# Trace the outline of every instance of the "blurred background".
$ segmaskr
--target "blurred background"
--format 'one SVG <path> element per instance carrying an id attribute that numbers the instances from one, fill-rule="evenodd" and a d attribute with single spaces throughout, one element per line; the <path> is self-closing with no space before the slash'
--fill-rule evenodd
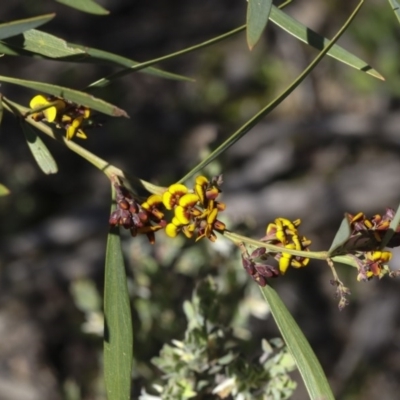
<path id="1" fill-rule="evenodd" d="M 225 221 L 238 232 L 256 238 L 263 236 L 266 225 L 277 217 L 302 218 L 301 233 L 312 239 L 314 250 L 327 250 L 345 212 L 384 213 L 386 207 L 397 208 L 400 198 L 400 92 L 399 25 L 386 0 L 369 0 L 339 43 L 369 63 L 387 79 L 384 83 L 327 57 L 294 93 L 205 172 L 210 175 L 224 173 L 223 200 L 227 205 Z M 110 184 L 102 173 L 54 141 L 44 138 L 58 163 L 59 173 L 46 177 L 35 164 L 16 121 L 5 112 L 0 133 L 0 181 L 12 190 L 12 195 L 0 199 L 0 280 L 0 400 L 68 399 L 73 400 L 105 399 L 101 375 L 102 327 L 101 303 L 105 248 L 110 202 Z M 197 79 L 194 83 L 162 79 L 139 72 L 120 79 L 95 94 L 129 112 L 130 120 L 103 118 L 104 126 L 88 132 L 89 139 L 78 143 L 101 157 L 136 176 L 164 186 L 174 182 L 290 84 L 318 53 L 271 24 L 259 44 L 249 53 L 244 32 L 206 49 L 157 65 L 162 69 Z M 280 335 L 256 286 L 243 271 L 237 252 L 222 237 L 214 244 L 170 240 L 158 234 L 156 246 L 150 246 L 144 238 L 124 238 L 135 325 L 135 366 L 133 399 L 145 388 L 151 392 L 151 385 L 160 374 L 150 361 L 165 343 L 182 338 L 186 323 L 182 310 L 183 301 L 189 299 L 198 279 L 211 273 L 218 285 L 225 322 L 241 328 L 244 353 L 257 356 L 261 339 Z M 305 270 L 289 270 L 283 279 L 272 282 L 320 358 L 338 399 L 397 399 L 400 388 L 400 341 L 399 282 L 388 278 L 357 284 L 355 271 L 339 270 L 340 276 L 351 290 L 350 305 L 339 313 L 328 267 L 313 260 Z M 116 53 L 143 62 L 196 44 L 245 24 L 246 1 L 160 1 L 98 0 L 112 13 L 105 17 L 91 16 L 50 1 L 10 1 L 2 3 L 0 17 L 4 22 L 56 11 L 57 17 L 40 29 L 71 42 Z M 114 71 L 114 67 L 5 56 L 0 59 L 1 75 L 47 82 L 79 89 Z M 296 0 L 285 11 L 318 32 L 332 38 L 357 2 Z M 20 104 L 28 105 L 35 92 L 3 83 L 0 92 Z M 308 398 L 298 375 L 293 374 L 299 385 L 293 398 L 299 400 Z M 390 265 L 397 270 L 400 257 L 396 254 Z"/>

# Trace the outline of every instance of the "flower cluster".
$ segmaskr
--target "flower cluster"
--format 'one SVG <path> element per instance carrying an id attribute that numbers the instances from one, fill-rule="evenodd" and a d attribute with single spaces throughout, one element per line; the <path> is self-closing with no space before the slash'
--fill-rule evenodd
<path id="1" fill-rule="evenodd" d="M 380 278 L 390 272 L 387 263 L 392 257 L 391 251 L 383 251 L 381 247 L 383 239 L 395 214 L 394 209 L 388 208 L 383 216 L 376 214 L 369 220 L 362 212 L 355 215 L 347 214 L 347 218 L 351 229 L 351 234 L 346 247 L 351 251 L 358 266 L 358 280 L 368 280 L 376 276 Z M 388 241 L 387 246 L 394 247 L 399 245 L 398 240 L 399 227 L 392 238 Z"/>
<path id="2" fill-rule="evenodd" d="M 76 104 L 59 97 L 51 96 L 46 97 L 42 95 L 37 95 L 30 100 L 30 109 L 36 109 L 45 108 L 41 111 L 39 111 L 32 114 L 32 118 L 36 121 L 46 120 L 47 122 L 55 124 L 57 128 L 61 128 L 66 130 L 66 136 L 67 140 L 72 139 L 75 135 L 79 138 L 84 139 L 88 138 L 84 132 L 83 133 L 82 127 L 84 123 L 90 116 L 90 109 Z"/>
<path id="3" fill-rule="evenodd" d="M 172 184 L 162 195 L 154 194 L 148 197 L 146 202 L 139 203 L 126 188 L 118 183 L 114 183 L 116 194 L 117 209 L 111 214 L 109 222 L 112 226 L 120 225 L 131 231 L 132 236 L 139 234 L 146 234 L 151 243 L 155 243 L 155 232 L 164 228 L 167 235 L 173 238 L 180 232 L 184 233 L 186 237 L 191 238 L 195 235 L 197 241 L 203 238 L 207 238 L 213 242 L 216 240 L 216 232 L 224 232 L 225 224 L 218 219 L 218 212 L 225 210 L 225 204 L 216 200 L 220 192 L 219 186 L 223 182 L 219 176 L 210 181 L 203 176 L 197 176 L 193 191 L 182 184 Z M 173 211 L 172 220 L 168 223 L 164 216 L 165 209 Z"/>
<path id="4" fill-rule="evenodd" d="M 267 265 L 266 260 L 268 259 L 268 255 L 266 252 L 266 248 L 263 247 L 257 248 L 249 255 L 244 245 L 240 245 L 241 250 L 242 264 L 247 273 L 262 287 L 266 286 L 267 282 L 267 279 L 272 278 L 279 276 L 279 270 L 275 266 Z"/>
<path id="5" fill-rule="evenodd" d="M 301 251 L 309 251 L 308 247 L 312 242 L 305 237 L 298 234 L 297 228 L 301 222 L 300 218 L 294 221 L 291 221 L 285 218 L 277 218 L 274 222 L 267 225 L 266 234 L 261 240 L 261 241 L 275 245 L 284 248 Z M 279 269 L 282 275 L 284 274 L 289 266 L 296 268 L 305 267 L 308 263 L 310 258 L 299 256 L 294 256 L 283 251 L 278 253 L 272 253 L 279 263 Z"/>
<path id="6" fill-rule="evenodd" d="M 226 228 L 224 223 L 217 219 L 218 213 L 224 210 L 226 205 L 216 200 L 220 192 L 220 186 L 222 182 L 221 177 L 213 178 L 210 182 L 205 176 L 198 176 L 195 181 L 195 185 L 192 191 L 183 184 L 174 184 L 169 187 L 162 197 L 163 204 L 167 210 L 173 210 L 174 214 L 171 222 L 167 225 L 165 230 L 167 235 L 171 237 L 176 237 L 180 231 L 187 237 L 192 238 L 196 233 L 196 241 L 206 237 L 213 242 L 217 239 L 215 231 L 219 232 L 223 232 Z"/>
<path id="7" fill-rule="evenodd" d="M 164 214 L 157 208 L 162 202 L 161 196 L 157 195 L 152 195 L 142 204 L 138 203 L 124 186 L 114 182 L 114 186 L 116 193 L 116 210 L 112 212 L 112 213 L 109 219 L 110 226 L 116 226 L 118 225 L 130 230 L 132 236 L 136 236 L 138 234 L 145 234 L 153 245 L 155 241 L 155 232 L 165 227 L 166 222 L 163 218 Z"/>

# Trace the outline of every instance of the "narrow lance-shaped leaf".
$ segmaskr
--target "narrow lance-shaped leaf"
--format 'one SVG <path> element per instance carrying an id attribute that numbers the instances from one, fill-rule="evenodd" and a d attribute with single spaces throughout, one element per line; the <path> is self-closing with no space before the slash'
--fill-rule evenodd
<path id="1" fill-rule="evenodd" d="M 8 188 L 2 184 L 0 182 L 0 197 L 5 196 L 10 194 L 10 192 Z"/>
<path id="2" fill-rule="evenodd" d="M 55 0 L 58 2 L 67 6 L 80 10 L 80 11 L 92 14 L 101 15 L 106 15 L 110 12 L 92 0 Z"/>
<path id="3" fill-rule="evenodd" d="M 127 281 L 118 227 L 114 227 L 110 229 L 107 241 L 105 268 L 104 309 L 105 320 L 104 343 L 104 370 L 105 384 L 108 400 L 130 400 L 133 348 L 133 333 L 131 313 L 129 296 L 127 286 Z M 112 213 L 115 209 L 115 192 L 113 187 L 113 204 L 111 208 Z"/>
<path id="4" fill-rule="evenodd" d="M 400 24 L 400 5 L 398 1 L 396 0 L 389 0 L 390 5 L 396 16 Z"/>
<path id="5" fill-rule="evenodd" d="M 95 97 L 90 94 L 68 88 L 40 82 L 25 80 L 15 78 L 0 76 L 0 81 L 6 82 L 29 88 L 37 91 L 40 93 L 45 93 L 57 96 L 92 109 L 114 117 L 128 117 L 128 114 L 123 110 L 105 101 Z"/>
<path id="6" fill-rule="evenodd" d="M 244 25 L 226 33 L 201 43 L 158 58 L 134 65 L 129 68 L 109 75 L 90 84 L 89 87 L 102 87 L 107 85 L 116 79 L 134 72 L 141 70 L 150 66 L 150 65 L 180 56 L 214 44 L 225 39 L 234 35 L 244 30 L 247 27 Z"/>
<path id="7" fill-rule="evenodd" d="M 57 173 L 58 169 L 57 165 L 53 157 L 48 149 L 44 143 L 33 128 L 25 122 L 21 121 L 21 127 L 23 131 L 29 148 L 38 165 L 45 174 L 52 174 Z"/>
<path id="8" fill-rule="evenodd" d="M 2 95 L 0 92 L 0 124 L 1 126 L 3 115 L 3 104 L 2 99 Z"/>
<path id="9" fill-rule="evenodd" d="M 321 51 L 330 41 L 299 22 L 285 13 L 275 6 L 272 6 L 270 17 L 270 20 L 278 26 L 300 40 Z M 384 80 L 383 76 L 362 60 L 341 47 L 336 45 L 329 50 L 328 55 L 358 70 L 363 71 L 372 76 L 379 79 Z"/>
<path id="10" fill-rule="evenodd" d="M 114 65 L 126 67 L 131 67 L 139 63 L 135 61 L 116 54 L 68 42 L 63 39 L 39 30 L 32 29 L 24 32 L 19 36 L 14 37 L 4 41 L 0 41 L 0 52 L 12 56 L 24 56 L 47 59 L 51 59 L 57 61 L 65 61 L 81 63 L 97 63 Z M 191 81 L 192 79 L 181 75 L 175 74 L 152 67 L 149 67 L 142 70 L 141 72 L 167 79 L 186 81 Z"/>
<path id="11" fill-rule="evenodd" d="M 382 249 L 384 249 L 388 243 L 389 243 L 391 238 L 392 238 L 400 224 L 400 203 L 393 218 L 386 233 L 382 240 L 380 247 Z"/>
<path id="12" fill-rule="evenodd" d="M 330 248 L 328 252 L 330 256 L 338 249 L 344 245 L 348 240 L 349 239 L 351 234 L 351 230 L 349 222 L 347 217 L 345 217 L 342 221 L 338 231 L 337 232 L 332 243 Z"/>
<path id="13" fill-rule="evenodd" d="M 262 33 L 266 27 L 271 10 L 272 4 L 272 0 L 248 0 L 247 13 L 247 26 L 246 33 L 248 46 L 251 51 L 255 45 L 256 45 L 260 38 Z"/>
<path id="14" fill-rule="evenodd" d="M 82 49 L 73 47 L 64 40 L 48 33 L 36 29 L 32 29 L 21 34 L 20 36 L 14 37 L 0 43 L 0 50 L 6 54 L 11 55 L 44 56 L 47 58 L 55 59 L 60 58 L 65 58 L 69 59 L 74 56 L 84 57 L 85 53 Z"/>
<path id="15" fill-rule="evenodd" d="M 345 31 L 357 14 L 365 0 L 361 0 L 359 4 L 343 26 L 335 36 L 303 72 L 278 96 L 243 125 L 209 155 L 182 178 L 178 182 L 183 182 L 189 179 L 201 170 L 240 139 L 263 118 L 279 105 L 282 101 L 290 95 L 311 72 L 318 64 L 334 45 L 335 43 Z"/>
<path id="16" fill-rule="evenodd" d="M 334 397 L 326 377 L 318 360 L 303 333 L 282 301 L 274 289 L 269 286 L 261 288 L 262 293 L 270 308 L 274 319 L 280 331 L 285 342 L 295 361 L 306 387 L 308 394 L 312 400 L 334 400 Z"/>
<path id="17" fill-rule="evenodd" d="M 40 16 L 26 19 L 18 20 L 0 24 L 0 39 L 4 39 L 10 37 L 21 34 L 21 33 L 40 26 L 46 23 L 54 18 L 55 14 L 47 14 Z"/>

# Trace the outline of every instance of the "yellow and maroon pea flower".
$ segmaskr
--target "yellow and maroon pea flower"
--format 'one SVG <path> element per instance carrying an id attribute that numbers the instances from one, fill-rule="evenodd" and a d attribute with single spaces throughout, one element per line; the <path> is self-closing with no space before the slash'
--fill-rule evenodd
<path id="1" fill-rule="evenodd" d="M 143 203 L 141 205 L 142 208 L 147 211 L 151 214 L 156 218 L 160 220 L 164 217 L 164 214 L 160 209 L 162 205 L 163 207 L 162 196 L 157 194 L 153 194 Z"/>
<path id="2" fill-rule="evenodd" d="M 56 121 L 58 114 L 63 111 L 66 107 L 66 103 L 63 99 L 52 96 L 46 97 L 42 95 L 35 95 L 31 100 L 29 105 L 32 110 L 37 108 L 44 107 L 51 104 L 51 106 L 43 110 L 36 113 L 32 114 L 32 118 L 36 121 L 39 121 L 43 119 L 50 123 Z"/>
<path id="3" fill-rule="evenodd" d="M 89 108 L 71 102 L 59 97 L 51 96 L 46 97 L 42 95 L 36 95 L 30 102 L 30 107 L 33 109 L 47 106 L 48 105 L 52 105 L 44 110 L 33 114 L 32 118 L 37 121 L 44 119 L 48 122 L 53 123 L 59 128 L 65 129 L 67 141 L 71 139 L 75 136 L 82 139 L 86 139 L 88 137 L 82 129 L 85 120 L 89 119 L 91 112 Z"/>
<path id="4" fill-rule="evenodd" d="M 293 221 L 281 217 L 276 219 L 273 223 L 268 224 L 266 231 L 266 235 L 260 240 L 282 247 L 282 253 L 275 253 L 275 257 L 278 261 L 281 274 L 284 274 L 290 266 L 297 268 L 305 267 L 309 262 L 309 257 L 294 256 L 288 253 L 284 252 L 284 248 L 302 251 L 309 251 L 308 247 L 312 242 L 305 237 L 299 235 L 297 228 L 301 223 L 300 218 Z"/>
<path id="5" fill-rule="evenodd" d="M 375 276 L 380 278 L 388 273 L 389 271 L 387 264 L 392 258 L 392 253 L 389 251 L 380 251 L 369 251 L 364 254 L 365 257 L 363 261 L 360 262 L 361 266 L 359 269 L 359 273 L 357 277 L 357 281 L 368 280 Z"/>
<path id="6" fill-rule="evenodd" d="M 198 223 L 199 228 L 198 229 L 198 235 L 195 241 L 199 241 L 203 238 L 208 238 L 210 241 L 215 242 L 217 238 L 214 230 L 222 233 L 226 229 L 226 225 L 221 221 L 217 219 L 218 214 L 219 210 L 214 201 L 210 201 L 208 209 L 203 213 L 203 218 L 199 218 Z"/>
<path id="7" fill-rule="evenodd" d="M 178 205 L 174 208 L 174 216 L 180 221 L 182 225 L 187 225 L 193 222 L 193 217 L 198 215 L 202 212 L 196 208 L 199 198 L 196 194 L 192 193 L 188 193 L 180 197 L 178 201 Z"/>
<path id="8" fill-rule="evenodd" d="M 220 187 L 222 180 L 221 176 L 214 178 L 210 181 L 206 177 L 202 176 L 198 176 L 195 181 L 194 192 L 198 195 L 200 204 L 205 208 L 209 207 L 207 202 L 216 200 L 216 199 L 221 192 Z M 220 211 L 225 210 L 225 206 L 222 202 L 220 207 L 221 207 Z"/>
<path id="9" fill-rule="evenodd" d="M 351 230 L 351 235 L 348 243 L 353 250 L 359 250 L 364 251 L 381 248 L 379 247 L 385 235 L 389 229 L 395 214 L 394 210 L 388 207 L 382 216 L 378 214 L 369 219 L 361 212 L 355 215 L 346 214 Z M 400 246 L 400 226 L 398 226 L 394 234 L 387 244 L 387 247 L 391 247 L 391 248 Z"/>
<path id="10" fill-rule="evenodd" d="M 75 136 L 82 139 L 87 139 L 86 133 L 81 129 L 84 124 L 85 120 L 89 118 L 91 113 L 89 108 L 82 106 L 71 106 L 68 110 L 62 117 L 61 123 L 59 124 L 62 128 L 66 129 L 66 136 L 67 140 L 71 140 Z"/>
<path id="11" fill-rule="evenodd" d="M 196 234 L 196 241 L 206 237 L 212 241 L 216 241 L 216 235 L 214 231 L 223 232 L 226 228 L 224 223 L 217 219 L 218 212 L 223 211 L 226 207 L 224 203 L 215 200 L 220 192 L 218 184 L 222 179 L 212 179 L 211 182 L 204 176 L 198 176 L 195 180 L 195 184 L 193 190 L 189 190 L 189 188 L 182 184 L 173 184 L 163 193 L 162 200 L 165 207 L 169 210 L 173 210 L 174 214 L 171 222 L 166 225 L 166 234 L 171 237 L 176 237 L 180 231 L 187 237 L 191 238 Z"/>
<path id="12" fill-rule="evenodd" d="M 185 185 L 177 183 L 170 186 L 169 186 L 168 190 L 163 193 L 162 200 L 164 205 L 167 210 L 172 210 L 179 203 L 179 199 L 184 195 L 189 192 L 189 190 Z"/>

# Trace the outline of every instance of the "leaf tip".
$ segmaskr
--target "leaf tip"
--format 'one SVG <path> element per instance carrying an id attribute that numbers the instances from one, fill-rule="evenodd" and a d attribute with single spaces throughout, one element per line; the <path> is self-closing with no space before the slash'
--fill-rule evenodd
<path id="1" fill-rule="evenodd" d="M 121 117 L 130 118 L 130 117 L 126 111 L 117 107 L 114 107 L 112 111 L 112 116 L 117 117 Z"/>

